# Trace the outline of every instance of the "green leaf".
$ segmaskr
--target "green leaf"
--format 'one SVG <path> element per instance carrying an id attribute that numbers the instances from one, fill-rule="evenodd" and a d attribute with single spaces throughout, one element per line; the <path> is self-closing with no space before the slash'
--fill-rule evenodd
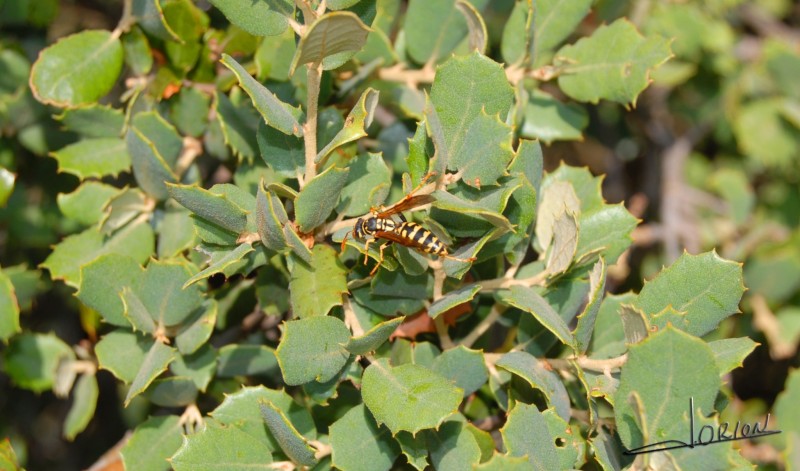
<path id="1" fill-rule="evenodd" d="M 502 368 L 522 378 L 534 388 L 542 391 L 548 404 L 555 408 L 556 414 L 567 422 L 570 416 L 570 401 L 564 384 L 556 374 L 543 367 L 536 358 L 526 352 L 518 351 L 506 353 L 496 364 L 497 368 Z"/>
<path id="2" fill-rule="evenodd" d="M 111 253 L 125 254 L 137 261 L 145 262 L 154 250 L 154 235 L 151 227 L 146 222 L 127 226 L 108 238 L 103 237 L 96 228 L 90 228 L 78 234 L 66 237 L 54 249 L 41 266 L 48 269 L 54 279 L 63 279 L 66 284 L 76 288 L 81 285 L 80 268 L 102 255 Z"/>
<path id="3" fill-rule="evenodd" d="M 347 143 L 355 141 L 368 135 L 366 129 L 371 125 L 378 102 L 379 91 L 369 88 L 364 91 L 356 104 L 351 110 L 346 119 L 344 126 L 322 150 L 316 155 L 315 163 L 321 162 L 335 149 Z"/>
<path id="4" fill-rule="evenodd" d="M 126 383 L 131 383 L 135 378 L 148 350 L 150 350 L 155 340 L 151 337 L 135 333 L 127 329 L 115 329 L 102 337 L 95 347 L 99 368 L 107 370 L 119 379 Z"/>
<path id="5" fill-rule="evenodd" d="M 278 365 L 275 352 L 273 349 L 263 345 L 242 345 L 231 344 L 223 346 L 219 351 L 217 362 L 217 377 L 224 377 L 247 376 L 257 375 L 274 374 L 278 372 Z"/>
<path id="6" fill-rule="evenodd" d="M 148 265 L 143 274 L 131 287 L 130 291 L 131 297 L 136 297 L 141 304 L 146 314 L 156 325 L 165 327 L 178 326 L 188 320 L 195 311 L 200 307 L 203 300 L 200 289 L 194 286 L 186 288 L 181 287 L 189 280 L 191 274 L 190 268 L 185 262 L 152 260 Z"/>
<path id="7" fill-rule="evenodd" d="M 300 237 L 299 237 L 292 224 L 286 224 L 283 228 L 284 237 L 293 254 L 299 259 L 310 265 L 313 257 L 312 253 Z"/>
<path id="8" fill-rule="evenodd" d="M 272 250 L 280 252 L 287 248 L 287 242 L 283 231 L 283 227 L 289 219 L 281 202 L 271 191 L 267 190 L 260 183 L 258 190 L 256 201 L 256 220 L 260 239 L 263 245 Z"/>
<path id="9" fill-rule="evenodd" d="M 501 55 L 505 62 L 509 64 L 520 63 L 526 58 L 527 46 L 530 42 L 529 34 L 530 24 L 533 18 L 533 4 L 525 1 L 517 0 L 503 28 L 501 45 L 500 49 Z M 537 10 L 540 4 L 537 2 Z"/>
<path id="10" fill-rule="evenodd" d="M 120 451 L 125 469 L 129 471 L 145 471 L 168 470 L 170 465 L 167 459 L 175 453 L 181 445 L 183 428 L 178 416 L 169 415 L 151 417 L 137 426 L 130 438 Z"/>
<path id="11" fill-rule="evenodd" d="M 343 189 L 340 198 L 340 203 L 337 209 L 337 213 L 347 216 L 360 216 L 366 214 L 373 207 L 378 207 L 385 199 L 389 192 L 391 181 L 391 173 L 380 154 L 370 153 L 356 157 L 349 163 L 349 180 Z"/>
<path id="12" fill-rule="evenodd" d="M 342 304 L 342 294 L 347 292 L 346 279 L 346 270 L 339 259 L 335 250 L 325 244 L 319 244 L 314 246 L 308 266 L 301 263 L 294 263 L 291 270 L 291 278 L 289 284 L 291 295 L 291 304 L 296 317 L 325 316 L 331 308 Z"/>
<path id="13" fill-rule="evenodd" d="M 125 63 L 132 71 L 135 75 L 140 76 L 145 75 L 151 71 L 154 62 L 152 50 L 146 36 L 143 32 L 141 28 L 134 26 L 127 33 L 123 33 L 121 38 L 124 54 Z"/>
<path id="14" fill-rule="evenodd" d="M 275 353 L 282 372 L 285 383 L 289 385 L 300 385 L 312 381 L 325 382 L 331 379 L 342 369 L 350 355 L 344 346 L 349 342 L 350 332 L 346 325 L 338 318 L 327 316 L 316 316 L 284 323 L 285 329 L 281 341 Z"/>
<path id="15" fill-rule="evenodd" d="M 168 365 L 174 358 L 176 354 L 176 350 L 166 345 L 160 341 L 155 341 L 146 354 L 142 362 L 136 375 L 132 381 L 124 402 L 126 408 L 132 399 L 143 392 L 157 376 L 167 369 Z"/>
<path id="16" fill-rule="evenodd" d="M 735 116 L 733 127 L 740 150 L 759 167 L 764 168 L 782 170 L 791 168 L 796 159 L 796 150 L 800 142 L 800 130 L 790 124 L 782 114 L 785 104 L 785 99 L 776 97 L 772 99 L 761 99 L 742 104 Z"/>
<path id="17" fill-rule="evenodd" d="M 480 284 L 469 284 L 453 291 L 449 292 L 431 304 L 427 311 L 429 316 L 434 319 L 445 312 L 457 306 L 471 301 L 480 290 Z"/>
<path id="18" fill-rule="evenodd" d="M 157 223 L 156 230 L 159 236 L 157 243 L 157 258 L 162 259 L 173 257 L 196 245 L 195 234 L 192 227 L 192 219 L 189 211 L 178 205 L 168 202 L 163 213 L 163 218 Z"/>
<path id="19" fill-rule="evenodd" d="M 258 404 L 264 420 L 283 451 L 292 461 L 304 466 L 314 466 L 317 461 L 315 457 L 315 451 L 312 447 L 308 445 L 307 441 L 295 428 L 286 416 L 283 411 L 269 400 L 259 399 Z"/>
<path id="20" fill-rule="evenodd" d="M 428 466 L 428 454 L 429 454 L 425 437 L 421 434 L 414 436 L 409 433 L 401 431 L 395 434 L 395 438 L 400 445 L 401 451 L 409 464 L 419 471 L 424 471 Z"/>
<path id="21" fill-rule="evenodd" d="M 200 138 L 205 131 L 208 124 L 208 116 L 210 108 L 210 97 L 193 87 L 187 87 L 180 90 L 175 99 L 170 101 L 170 118 L 182 134 Z"/>
<path id="22" fill-rule="evenodd" d="M 169 62 L 173 70 L 181 74 L 185 74 L 192 70 L 197 62 L 201 53 L 202 47 L 199 41 L 209 24 L 209 20 L 206 14 L 189 1 L 173 1 L 162 5 L 164 17 L 168 25 L 181 40 L 176 42 L 170 41 L 165 43 L 164 48 Z"/>
<path id="23" fill-rule="evenodd" d="M 415 434 L 420 430 L 438 427 L 446 417 L 455 412 L 463 396 L 463 391 L 451 384 L 448 380 L 424 367 L 414 364 L 406 364 L 392 368 L 385 359 L 371 363 L 362 376 L 362 392 L 364 404 L 369 408 L 378 423 L 384 424 L 395 434 L 402 430 Z"/>
<path id="24" fill-rule="evenodd" d="M 404 321 L 405 317 L 398 317 L 393 319 L 380 323 L 359 337 L 351 337 L 345 347 L 350 353 L 356 355 L 362 355 L 378 349 L 387 340 L 400 324 Z"/>
<path id="25" fill-rule="evenodd" d="M 211 0 L 212 4 L 223 12 L 225 16 L 231 23 L 256 36 L 274 36 L 283 33 L 288 27 L 287 18 L 294 18 L 294 3 L 289 0 L 269 0 L 254 2 L 243 2 L 236 0 Z"/>
<path id="26" fill-rule="evenodd" d="M 264 37 L 255 53 L 254 60 L 257 70 L 256 75 L 260 80 L 269 79 L 282 82 L 289 80 L 289 72 L 293 57 L 296 51 L 295 34 L 293 30 L 289 28 L 279 35 Z"/>
<path id="27" fill-rule="evenodd" d="M 240 160 L 252 161 L 257 153 L 258 145 L 256 134 L 259 125 L 264 119 L 258 119 L 258 113 L 246 100 L 239 100 L 235 102 L 224 93 L 214 92 L 215 99 L 212 108 L 216 113 L 217 121 L 226 144 Z M 234 92 L 239 91 L 235 88 Z"/>
<path id="28" fill-rule="evenodd" d="M 104 208 L 111 198 L 120 192 L 118 188 L 95 181 L 86 181 L 71 193 L 59 193 L 57 197 L 57 202 L 60 210 L 64 216 L 85 225 L 91 225 L 99 221 L 103 216 L 104 212 Z"/>
<path id="29" fill-rule="evenodd" d="M 217 356 L 216 351 L 209 344 L 205 344 L 190 355 L 178 355 L 170 365 L 170 370 L 174 375 L 189 378 L 193 381 L 198 391 L 205 392 L 217 368 L 216 362 Z"/>
<path id="30" fill-rule="evenodd" d="M 565 273 L 572 263 L 577 250 L 578 240 L 578 227 L 575 214 L 568 211 L 558 213 L 553 224 L 553 243 L 548 249 L 546 261 L 546 270 L 551 276 L 555 276 Z"/>
<path id="31" fill-rule="evenodd" d="M 54 334 L 37 334 L 29 332 L 25 332 L 12 338 L 3 354 L 4 370 L 16 386 L 39 393 L 53 388 L 55 382 L 57 366 L 62 359 L 74 359 L 75 356 L 70 347 Z"/>
<path id="32" fill-rule="evenodd" d="M 103 105 L 93 103 L 89 105 L 77 108 L 67 109 L 61 114 L 55 116 L 55 119 L 61 122 L 66 129 L 76 132 L 87 138 L 104 138 L 119 137 L 122 135 L 125 119 L 122 110 Z"/>
<path id="33" fill-rule="evenodd" d="M 310 232 L 325 221 L 338 203 L 343 188 L 347 180 L 349 169 L 343 169 L 332 166 L 312 179 L 300 192 L 295 203 L 296 218 L 300 231 L 306 233 Z"/>
<path id="34" fill-rule="evenodd" d="M 362 403 L 349 410 L 330 427 L 330 439 L 332 450 L 332 465 L 344 471 L 371 470 L 389 470 L 400 452 L 398 444 L 393 440 L 389 431 L 386 427 L 379 427 L 372 416 Z"/>
<path id="35" fill-rule="evenodd" d="M 629 213 L 622 204 L 611 205 L 605 204 L 601 190 L 601 178 L 592 176 L 587 169 L 562 165 L 544 180 L 541 191 L 542 195 L 536 223 L 536 236 L 541 247 L 548 247 L 552 231 L 552 225 L 556 215 L 565 209 L 579 215 L 579 238 L 575 264 L 582 264 L 593 259 L 600 254 L 605 258 L 607 264 L 614 264 L 617 259 L 631 244 L 630 234 L 639 221 Z M 550 236 L 546 233 L 549 228 Z"/>
<path id="36" fill-rule="evenodd" d="M 555 310 L 544 298 L 531 288 L 523 286 L 516 285 L 511 287 L 510 293 L 501 296 L 503 302 L 507 304 L 518 308 L 533 315 L 535 319 L 551 332 L 564 344 L 570 346 L 574 345 L 575 340 L 564 321 Z"/>
<path id="37" fill-rule="evenodd" d="M 702 419 L 713 411 L 715 398 L 720 388 L 720 379 L 713 352 L 703 341 L 671 327 L 667 328 L 630 347 L 626 364 L 622 367 L 619 388 L 615 397 L 615 414 L 620 438 L 627 449 L 633 449 L 640 446 L 672 438 L 684 437 L 689 425 L 687 410 L 690 397 L 694 398 L 695 410 L 690 412 L 696 415 L 696 419 Z M 628 400 L 632 393 L 636 395 L 637 412 Z M 663 453 L 681 453 L 677 450 Z M 652 374 L 655 367 L 658 374 Z"/>
<path id="38" fill-rule="evenodd" d="M 440 143 L 435 139 L 438 162 L 443 161 L 450 170 L 465 170 L 464 180 L 469 184 L 475 186 L 495 184 L 513 157 L 511 146 L 512 128 L 503 122 L 512 104 L 514 93 L 500 65 L 477 53 L 464 57 L 453 57 L 440 67 L 431 88 L 431 100 L 440 121 L 444 141 Z"/>
<path id="39" fill-rule="evenodd" d="M 619 312 L 620 308 L 623 303 L 631 303 L 635 298 L 635 294 L 630 292 L 618 295 L 608 295 L 602 301 L 595 322 L 594 332 L 591 339 L 590 356 L 597 359 L 610 358 L 620 355 L 626 351 L 625 340 L 625 336 L 622 323 Z"/>
<path id="40" fill-rule="evenodd" d="M 132 285 L 143 273 L 142 267 L 134 260 L 124 255 L 112 253 L 100 256 L 81 268 L 80 276 L 81 282 L 76 296 L 82 303 L 98 312 L 102 317 L 104 321 L 117 326 L 126 327 L 131 325 L 124 316 L 124 306 L 120 297 L 123 287 Z"/>
<path id="41" fill-rule="evenodd" d="M 42 51 L 31 69 L 31 89 L 36 99 L 43 103 L 61 107 L 69 107 L 94 102 L 108 93 L 116 82 L 121 71 L 123 60 L 123 51 L 119 38 L 109 31 L 99 30 L 91 30 L 77 33 L 61 39 L 55 44 L 48 47 Z"/>
<path id="42" fill-rule="evenodd" d="M 781 417 L 781 429 L 788 434 L 798 436 L 798 419 L 800 419 L 800 415 L 796 406 L 797 401 L 800 397 L 800 370 L 794 369 L 788 373 L 783 390 L 778 396 L 775 402 L 773 409 L 774 414 Z M 794 438 L 795 443 L 798 438 Z"/>
<path id="43" fill-rule="evenodd" d="M 5 271 L 0 270 L 0 338 L 5 344 L 15 334 L 21 332 L 20 321 L 20 308 L 18 304 L 13 284 Z"/>
<path id="44" fill-rule="evenodd" d="M 107 200 L 102 210 L 104 214 L 100 222 L 100 230 L 105 234 L 112 234 L 117 230 L 124 227 L 136 218 L 145 213 L 149 216 L 152 209 L 151 204 L 144 193 L 136 188 L 124 188 Z"/>
<path id="45" fill-rule="evenodd" d="M 4 207 L 7 203 L 14 189 L 16 178 L 16 174 L 9 171 L 4 167 L 0 166 L 0 208 Z"/>
<path id="46" fill-rule="evenodd" d="M 235 425 L 227 426 L 211 419 L 206 421 L 203 429 L 187 436 L 180 448 L 169 460 L 173 468 L 177 471 L 210 471 L 224 469 L 273 470 L 271 450 L 263 443 L 248 434 Z"/>
<path id="47" fill-rule="evenodd" d="M 620 19 L 609 25 L 602 25 L 589 37 L 583 38 L 573 45 L 565 46 L 556 53 L 554 64 L 561 72 L 558 79 L 559 86 L 564 92 L 575 100 L 596 103 L 601 99 L 613 101 L 626 105 L 630 104 L 635 106 L 637 97 L 648 85 L 650 71 L 663 63 L 671 56 L 668 39 L 657 36 L 643 37 L 627 19 Z"/>
<path id="48" fill-rule="evenodd" d="M 212 299 L 204 302 L 202 307 L 194 310 L 192 314 L 182 322 L 178 332 L 175 336 L 175 344 L 181 354 L 186 355 L 192 354 L 207 342 L 213 332 L 217 317 L 218 309 L 218 303 Z"/>
<path id="49" fill-rule="evenodd" d="M 134 0 L 132 7 L 132 15 L 138 25 L 146 32 L 164 41 L 180 41 L 180 39 L 167 23 L 163 13 L 162 7 L 160 2 L 147 0 Z"/>
<path id="50" fill-rule="evenodd" d="M 465 199 L 438 189 L 433 193 L 434 201 L 432 205 L 435 209 L 454 213 L 464 219 L 468 217 L 472 218 L 474 227 L 476 219 L 483 220 L 505 232 L 513 230 L 513 226 L 501 212 L 503 208 L 498 206 L 504 207 L 514 188 L 505 189 L 501 188 L 494 191 L 495 195 L 489 196 L 489 192 L 484 192 L 481 199 L 476 201 Z M 472 236 L 484 236 L 485 231 L 492 226 L 485 226 L 474 232 L 466 232 L 457 235 Z M 439 220 L 443 220 L 436 211 L 432 211 L 432 216 Z M 447 226 L 456 226 L 452 219 Z"/>
<path id="51" fill-rule="evenodd" d="M 505 445 L 510 456 L 526 456 L 533 469 L 545 471 L 556 469 L 561 469 L 561 465 L 554 440 L 549 430 L 545 417 L 535 406 L 518 402 L 509 413 L 506 423 L 500 430 Z"/>
<path id="52" fill-rule="evenodd" d="M 49 154 L 58 161 L 59 171 L 72 174 L 84 179 L 91 177 L 102 177 L 106 175 L 111 175 L 115 176 L 124 171 L 128 171 L 131 165 L 131 159 L 124 140 L 114 137 L 106 138 L 87 138 Z"/>
<path id="53" fill-rule="evenodd" d="M 182 145 L 179 137 L 174 129 L 156 114 L 148 113 L 140 113 L 133 119 L 133 124 L 128 130 L 126 137 L 127 148 L 131 158 L 131 164 L 135 178 L 141 189 L 150 195 L 160 200 L 166 199 L 168 194 L 165 182 L 177 183 L 178 177 L 173 171 L 171 163 L 175 162 Z"/>
<path id="54" fill-rule="evenodd" d="M 697 336 L 702 336 L 716 328 L 722 320 L 735 313 L 739 312 L 738 305 L 744 290 L 742 271 L 742 264 L 722 259 L 714 251 L 695 256 L 685 252 L 672 266 L 665 269 L 655 278 L 644 285 L 635 303 L 647 316 L 650 324 L 662 328 L 666 327 L 667 319 L 658 314 L 669 306 L 681 313 L 686 322 L 680 324 L 672 323 L 675 327 Z"/>
<path id="55" fill-rule="evenodd" d="M 19 467 L 19 461 L 11 444 L 9 437 L 5 437 L 0 443 L 0 467 L 1 467 L 10 471 L 17 471 L 24 468 Z"/>
<path id="56" fill-rule="evenodd" d="M 364 24 L 357 14 L 347 11 L 336 11 L 327 13 L 318 18 L 301 38 L 290 68 L 290 75 L 293 75 L 298 66 L 309 63 L 316 64 L 321 63 L 323 71 L 339 67 L 363 47 L 366 41 L 370 28 Z"/>
<path id="57" fill-rule="evenodd" d="M 537 89 L 531 92 L 524 109 L 524 122 L 521 127 L 520 134 L 525 137 L 541 140 L 548 144 L 558 140 L 562 141 L 571 140 L 583 140 L 582 132 L 589 123 L 589 116 L 583 107 L 570 103 L 563 103 L 548 93 Z"/>
<path id="58" fill-rule="evenodd" d="M 632 305 L 625 304 L 619 307 L 619 316 L 622 323 L 625 341 L 628 344 L 632 345 L 638 343 L 647 337 L 650 331 L 650 325 L 646 316 L 643 311 Z M 670 307 L 668 310 L 673 313 L 676 312 Z"/>
<path id="59" fill-rule="evenodd" d="M 472 394 L 483 386 L 488 381 L 488 372 L 482 351 L 472 350 L 461 345 L 445 351 L 440 355 L 436 357 L 431 367 L 433 371 L 452 381 L 457 387 L 463 390 L 463 394 L 465 398 Z"/>
<path id="60" fill-rule="evenodd" d="M 598 211 L 582 212 L 579 222 L 580 231 L 577 252 L 577 259 L 579 263 L 595 252 L 599 250 L 608 263 L 615 263 L 619 257 L 631 244 L 630 235 L 639 222 L 621 203 L 613 205 L 605 205 Z"/>
<path id="61" fill-rule="evenodd" d="M 304 145 L 302 139 L 292 135 L 287 135 L 280 131 L 269 126 L 260 120 L 258 127 L 256 138 L 261 157 L 265 161 L 269 168 L 273 170 L 280 175 L 287 178 L 294 178 L 305 171 L 305 164 Z"/>
<path id="62" fill-rule="evenodd" d="M 163 407 L 185 407 L 196 402 L 198 391 L 193 379 L 184 377 L 172 376 L 153 381 L 147 390 L 145 397 L 153 404 Z"/>
<path id="63" fill-rule="evenodd" d="M 248 208 L 243 208 L 224 194 L 220 187 L 216 187 L 209 191 L 194 185 L 176 185 L 168 184 L 167 188 L 171 197 L 198 216 L 229 231 L 239 234 L 246 228 Z"/>
<path id="64" fill-rule="evenodd" d="M 302 116 L 302 111 L 283 102 L 274 94 L 251 76 L 238 62 L 227 54 L 223 54 L 221 62 L 235 74 L 241 86 L 250 97 L 255 107 L 268 125 L 288 135 L 303 136 L 303 129 L 298 120 Z"/>
<path id="65" fill-rule="evenodd" d="M 714 355 L 720 375 L 724 375 L 739 367 L 743 366 L 744 359 L 760 344 L 753 341 L 747 337 L 723 339 L 710 342 L 708 344 Z"/>
<path id="66" fill-rule="evenodd" d="M 426 63 L 432 58 L 434 62 L 439 59 L 450 56 L 452 52 L 467 34 L 468 30 L 465 18 L 455 7 L 456 0 L 442 0 L 435 2 L 428 2 L 424 0 L 410 0 L 404 24 L 407 51 L 412 60 L 420 64 Z M 475 4 L 486 4 L 483 2 L 471 2 Z"/>
<path id="67" fill-rule="evenodd" d="M 426 436 L 432 464 L 436 470 L 451 470 L 456 471 L 470 468 L 480 460 L 481 451 L 474 435 L 469 431 L 466 423 L 455 420 L 447 420 L 435 431 L 427 431 Z"/>
<path id="68" fill-rule="evenodd" d="M 244 243 L 231 250 L 216 252 L 209 258 L 208 267 L 199 272 L 187 280 L 183 287 L 185 288 L 192 284 L 205 279 L 217 273 L 226 273 L 231 266 L 239 264 L 246 255 L 256 250 L 250 243 Z"/>
<path id="69" fill-rule="evenodd" d="M 280 451 L 280 446 L 264 423 L 259 406 L 259 401 L 266 400 L 278 406 L 290 419 L 294 428 L 301 434 L 311 439 L 316 438 L 316 429 L 312 418 L 308 410 L 296 403 L 286 392 L 267 389 L 263 386 L 251 387 L 245 387 L 235 393 L 226 395 L 224 401 L 210 414 L 218 421 L 227 425 L 235 425 L 265 444 L 273 451 Z"/>
<path id="70" fill-rule="evenodd" d="M 532 29 L 534 35 L 530 43 L 530 54 L 534 66 L 545 65 L 550 59 L 550 54 L 554 48 L 575 32 L 576 28 L 591 9 L 592 0 L 536 0 Z"/>
<path id="71" fill-rule="evenodd" d="M 606 277 L 606 268 L 605 261 L 601 258 L 592 269 L 589 275 L 590 286 L 589 299 L 582 312 L 577 317 L 577 324 L 573 333 L 579 353 L 585 353 L 589 347 L 595 327 L 595 322 L 601 307 L 605 291 Z"/>
<path id="72" fill-rule="evenodd" d="M 457 0 L 455 6 L 464 17 L 466 21 L 468 29 L 468 40 L 469 48 L 482 54 L 486 53 L 488 42 L 488 34 L 485 22 L 479 11 L 470 3 L 465 0 Z"/>
<path id="73" fill-rule="evenodd" d="M 530 471 L 532 465 L 528 462 L 527 455 L 515 457 L 516 456 L 498 454 L 496 451 L 490 460 L 473 467 L 474 471 Z"/>

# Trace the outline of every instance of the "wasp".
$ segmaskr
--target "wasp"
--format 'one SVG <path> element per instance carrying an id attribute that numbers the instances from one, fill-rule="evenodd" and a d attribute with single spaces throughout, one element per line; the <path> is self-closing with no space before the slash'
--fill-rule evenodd
<path id="1" fill-rule="evenodd" d="M 379 262 L 369 274 L 374 274 L 383 261 L 383 251 L 394 242 L 426 253 L 465 262 L 475 261 L 474 257 L 467 259 L 462 259 L 455 257 L 450 254 L 446 245 L 433 233 L 419 224 L 407 221 L 401 212 L 433 202 L 432 195 L 412 195 L 418 189 L 414 189 L 400 201 L 388 208 L 382 207 L 377 209 L 373 208 L 369 215 L 358 219 L 352 231 L 345 235 L 342 245 L 343 251 L 347 238 L 350 234 L 357 239 L 365 240 L 365 264 L 369 258 L 366 254 L 371 243 L 379 239 L 387 240 L 379 248 Z M 396 214 L 400 221 L 391 218 Z M 423 178 L 423 183 L 428 177 Z"/>

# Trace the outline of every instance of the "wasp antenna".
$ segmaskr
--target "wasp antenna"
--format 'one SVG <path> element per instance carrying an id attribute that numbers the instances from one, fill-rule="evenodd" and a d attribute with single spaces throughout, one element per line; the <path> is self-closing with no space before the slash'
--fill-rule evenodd
<path id="1" fill-rule="evenodd" d="M 350 231 L 348 231 L 345 235 L 341 243 L 340 251 L 343 252 L 345 251 L 346 246 L 346 242 L 350 233 Z"/>

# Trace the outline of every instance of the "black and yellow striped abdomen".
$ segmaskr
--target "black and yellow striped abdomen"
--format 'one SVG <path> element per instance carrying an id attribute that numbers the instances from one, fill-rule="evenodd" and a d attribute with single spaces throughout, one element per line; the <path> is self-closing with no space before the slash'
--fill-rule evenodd
<path id="1" fill-rule="evenodd" d="M 407 245 L 414 246 L 427 253 L 443 256 L 448 255 L 447 249 L 443 242 L 429 230 L 416 223 L 410 222 L 403 222 L 393 231 L 409 242 Z"/>

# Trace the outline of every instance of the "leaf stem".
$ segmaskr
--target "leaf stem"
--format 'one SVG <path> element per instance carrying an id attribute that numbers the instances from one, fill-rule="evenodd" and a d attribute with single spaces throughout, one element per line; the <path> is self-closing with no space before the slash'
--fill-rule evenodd
<path id="1" fill-rule="evenodd" d="M 304 126 L 305 160 L 305 184 L 309 183 L 316 175 L 316 165 L 315 161 L 317 153 L 317 131 L 318 103 L 322 69 L 319 63 L 313 64 L 306 64 L 307 70 L 307 97 L 308 101 L 306 122 Z"/>

